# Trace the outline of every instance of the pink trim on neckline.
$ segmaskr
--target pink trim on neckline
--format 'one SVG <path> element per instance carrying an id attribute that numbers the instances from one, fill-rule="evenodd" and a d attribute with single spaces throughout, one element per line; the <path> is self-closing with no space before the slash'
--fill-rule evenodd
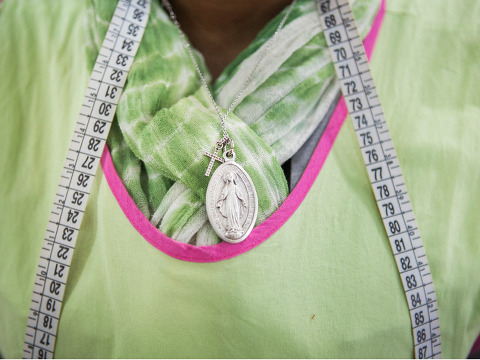
<path id="1" fill-rule="evenodd" d="M 180 243 L 163 234 L 160 230 L 153 226 L 138 208 L 124 186 L 115 169 L 108 147 L 105 147 L 101 160 L 102 169 L 105 175 L 107 182 L 119 205 L 130 222 L 139 233 L 152 245 L 166 254 L 180 260 L 195 262 L 214 262 L 229 259 L 250 250 L 263 242 L 276 232 L 293 214 L 303 201 L 320 171 L 332 147 L 340 129 L 348 113 L 342 96 L 342 98 L 337 105 L 331 118 L 299 182 L 283 203 L 270 217 L 253 229 L 248 238 L 239 244 L 230 244 L 225 242 L 210 246 L 196 246 Z M 370 58 L 385 12 L 385 0 L 383 0 L 371 29 L 364 42 L 367 55 Z"/>

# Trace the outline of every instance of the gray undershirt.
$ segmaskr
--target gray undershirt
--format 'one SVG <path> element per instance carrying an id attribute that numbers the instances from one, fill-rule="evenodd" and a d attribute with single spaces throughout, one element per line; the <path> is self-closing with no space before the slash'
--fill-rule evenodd
<path id="1" fill-rule="evenodd" d="M 297 152 L 288 160 L 290 168 L 289 174 L 286 174 L 290 192 L 294 189 L 301 177 L 320 139 L 326 128 L 335 109 L 341 94 L 339 92 L 332 104 L 330 106 L 324 117 L 318 126 L 312 134 Z"/>

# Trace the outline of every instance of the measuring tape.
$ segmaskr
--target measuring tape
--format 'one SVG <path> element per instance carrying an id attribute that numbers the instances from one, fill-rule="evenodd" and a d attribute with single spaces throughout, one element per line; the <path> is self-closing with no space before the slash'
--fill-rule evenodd
<path id="1" fill-rule="evenodd" d="M 89 80 L 87 89 L 65 162 L 52 209 L 38 265 L 28 319 L 23 351 L 23 358 L 53 358 L 59 320 L 70 266 L 78 234 L 91 188 L 100 160 L 123 87 L 145 29 L 150 10 L 150 0 L 119 0 Z"/>
<path id="2" fill-rule="evenodd" d="M 430 269 L 396 154 L 387 126 L 382 108 L 375 87 L 361 38 L 359 34 L 352 10 L 347 0 L 317 0 L 321 23 L 325 36 L 341 86 L 342 91 L 357 137 L 380 214 L 392 248 L 403 285 L 410 313 L 413 335 L 415 357 L 420 359 L 433 358 L 441 358 L 441 340 L 437 300 Z"/>

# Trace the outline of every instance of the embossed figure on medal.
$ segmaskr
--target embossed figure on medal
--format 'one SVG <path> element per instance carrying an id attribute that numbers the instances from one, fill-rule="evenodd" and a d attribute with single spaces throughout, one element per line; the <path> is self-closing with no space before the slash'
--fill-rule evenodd
<path id="1" fill-rule="evenodd" d="M 209 157 L 210 161 L 205 174 L 208 178 L 216 160 L 222 164 L 214 172 L 209 182 L 206 195 L 206 206 L 208 218 L 214 230 L 222 240 L 232 243 L 237 243 L 245 240 L 254 227 L 258 211 L 258 197 L 252 180 L 242 166 L 235 162 L 234 142 L 227 133 L 226 120 L 236 103 L 249 84 L 254 74 L 286 22 L 297 0 L 293 0 L 273 35 L 266 43 L 257 62 L 223 116 L 216 103 L 192 51 L 191 46 L 182 30 L 171 5 L 168 0 L 162 0 L 162 4 L 169 14 L 170 18 L 177 28 L 186 49 L 209 97 L 219 117 L 223 133 L 223 137 L 215 143 L 215 149 L 213 154 L 205 151 L 204 155 Z M 222 158 L 217 154 L 222 151 Z"/>

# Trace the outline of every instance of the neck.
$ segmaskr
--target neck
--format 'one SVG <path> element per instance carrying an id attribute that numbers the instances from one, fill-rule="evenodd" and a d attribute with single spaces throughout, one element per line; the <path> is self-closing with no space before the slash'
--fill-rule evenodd
<path id="1" fill-rule="evenodd" d="M 236 1 L 214 0 L 173 0 L 172 5 L 173 9 L 183 30 L 195 48 L 203 54 L 208 68 L 214 80 L 218 77 L 225 67 L 233 61 L 238 55 L 243 50 L 252 42 L 260 30 L 289 4 L 292 0 L 248 0 Z"/>

